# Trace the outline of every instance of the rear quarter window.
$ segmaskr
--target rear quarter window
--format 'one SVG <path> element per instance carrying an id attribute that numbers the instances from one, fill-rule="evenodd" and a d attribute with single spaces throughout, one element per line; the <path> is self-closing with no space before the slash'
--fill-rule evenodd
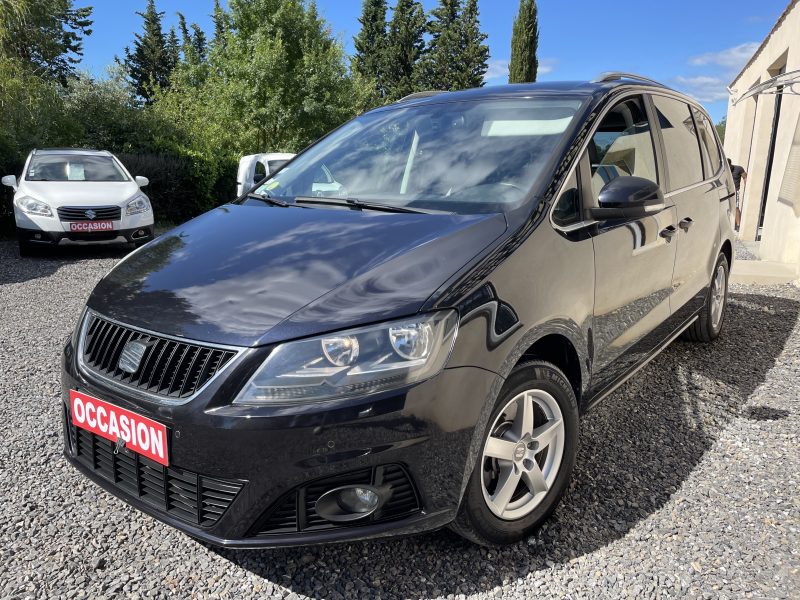
<path id="1" fill-rule="evenodd" d="M 721 159 L 720 150 L 710 121 L 702 112 L 693 107 L 692 110 L 698 130 L 706 170 L 705 174 L 707 178 L 718 172 L 721 165 Z"/>
<path id="2" fill-rule="evenodd" d="M 701 154 L 693 117 L 688 104 L 679 100 L 657 95 L 652 95 L 664 144 L 669 182 L 668 191 L 679 189 L 702 181 L 704 177 Z"/>

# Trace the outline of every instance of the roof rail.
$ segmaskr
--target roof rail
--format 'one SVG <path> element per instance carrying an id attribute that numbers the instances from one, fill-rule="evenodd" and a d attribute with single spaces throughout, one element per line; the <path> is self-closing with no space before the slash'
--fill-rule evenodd
<path id="1" fill-rule="evenodd" d="M 110 151 L 104 150 L 99 150 L 94 148 L 72 147 L 48 147 L 44 148 L 38 148 L 33 150 L 34 153 L 38 151 L 39 152 L 67 151 L 77 151 L 100 152 L 104 152 L 108 153 Z"/>
<path id="2" fill-rule="evenodd" d="M 598 77 L 592 80 L 592 83 L 600 83 L 625 79 L 635 80 L 654 84 L 664 88 L 662 83 L 646 77 L 637 74 L 625 72 L 610 71 L 601 73 Z"/>
<path id="3" fill-rule="evenodd" d="M 396 102 L 401 102 L 409 100 L 418 99 L 429 97 L 445 93 L 443 90 L 428 90 L 424 91 L 417 92 L 407 95 Z"/>

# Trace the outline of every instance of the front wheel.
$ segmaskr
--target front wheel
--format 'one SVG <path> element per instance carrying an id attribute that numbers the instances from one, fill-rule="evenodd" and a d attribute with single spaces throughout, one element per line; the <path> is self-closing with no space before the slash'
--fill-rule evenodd
<path id="1" fill-rule="evenodd" d="M 483 439 L 482 447 L 455 521 L 450 527 L 467 539 L 483 545 L 507 544 L 517 542 L 534 532 L 553 512 L 569 483 L 577 452 L 578 432 L 578 409 L 574 391 L 565 375 L 555 366 L 547 362 L 535 360 L 522 363 L 513 370 L 500 393 Z"/>
<path id="2" fill-rule="evenodd" d="M 715 340 L 720 334 L 724 324 L 725 310 L 727 305 L 729 264 L 725 255 L 720 252 L 713 273 L 706 304 L 699 316 L 690 327 L 686 329 L 683 335 L 684 339 L 697 342 L 709 342 Z"/>

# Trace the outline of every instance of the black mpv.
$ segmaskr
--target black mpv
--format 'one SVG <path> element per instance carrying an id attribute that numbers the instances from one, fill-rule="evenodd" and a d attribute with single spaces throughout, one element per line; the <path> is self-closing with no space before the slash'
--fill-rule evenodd
<path id="1" fill-rule="evenodd" d="M 592 82 L 523 84 L 447 93 L 422 93 L 364 114 L 327 135 L 244 196 L 180 226 L 128 256 L 97 284 L 63 356 L 64 454 L 76 468 L 111 493 L 192 536 L 219 545 L 245 547 L 298 545 L 411 533 L 447 526 L 479 544 L 514 543 L 530 533 L 551 514 L 568 484 L 576 456 L 579 416 L 604 398 L 679 335 L 704 343 L 717 338 L 723 325 L 732 248 L 733 182 L 709 116 L 696 102 L 651 80 L 614 72 Z"/>

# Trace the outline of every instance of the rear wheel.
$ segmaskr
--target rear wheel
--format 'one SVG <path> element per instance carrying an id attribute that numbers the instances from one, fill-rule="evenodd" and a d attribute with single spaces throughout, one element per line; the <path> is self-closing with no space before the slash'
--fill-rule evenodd
<path id="1" fill-rule="evenodd" d="M 683 338 L 694 342 L 709 342 L 715 340 L 721 333 L 724 323 L 725 311 L 727 304 L 729 265 L 725 255 L 721 252 L 716 263 L 709 289 L 709 294 L 705 306 L 699 316 L 691 326 L 684 331 Z"/>
<path id="2" fill-rule="evenodd" d="M 513 370 L 500 394 L 483 439 L 482 449 L 467 487 L 458 515 L 450 527 L 467 539 L 483 545 L 508 544 L 521 540 L 537 529 L 555 509 L 569 482 L 577 451 L 578 429 L 578 412 L 575 394 L 565 375 L 555 365 L 542 361 L 529 361 L 519 365 Z"/>

